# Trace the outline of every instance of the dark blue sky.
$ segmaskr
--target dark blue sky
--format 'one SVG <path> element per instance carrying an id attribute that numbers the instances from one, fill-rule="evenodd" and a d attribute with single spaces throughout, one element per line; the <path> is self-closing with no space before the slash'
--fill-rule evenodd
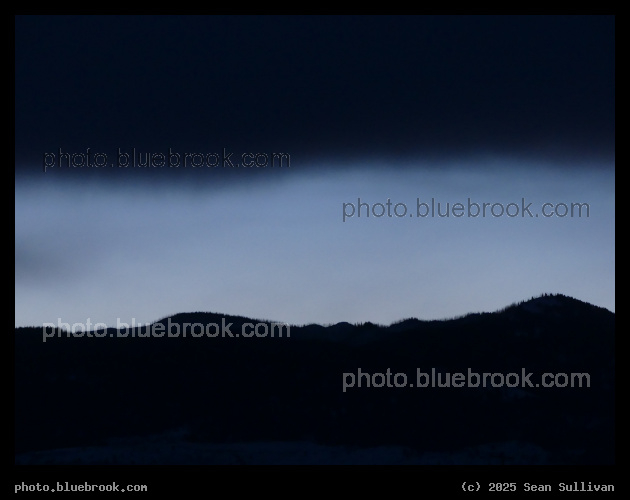
<path id="1" fill-rule="evenodd" d="M 538 150 L 566 156 L 601 155 L 612 158 L 614 151 L 614 16 L 312 16 L 120 17 L 30 16 L 16 18 L 16 154 L 21 168 L 31 161 L 40 162 L 42 152 L 65 147 L 71 149 L 133 147 L 154 152 L 167 145 L 184 150 L 212 151 L 226 147 L 237 150 L 290 151 L 302 157 L 433 154 Z"/>
<path id="2" fill-rule="evenodd" d="M 54 321 L 148 321 L 181 311 L 206 310 L 293 322 L 392 321 L 406 317 L 437 318 L 500 307 L 542 293 L 564 293 L 614 310 L 615 54 L 614 16 L 17 16 L 15 23 L 16 326 Z M 539 213 L 542 203 L 590 203 L 589 218 L 358 218 L 342 221 L 343 203 L 405 203 L 414 214 L 418 198 L 446 202 L 520 203 L 525 197 Z M 45 153 L 105 153 L 113 163 L 119 151 L 149 153 L 232 153 L 235 164 L 242 153 L 288 153 L 291 168 L 96 168 L 42 168 Z"/>

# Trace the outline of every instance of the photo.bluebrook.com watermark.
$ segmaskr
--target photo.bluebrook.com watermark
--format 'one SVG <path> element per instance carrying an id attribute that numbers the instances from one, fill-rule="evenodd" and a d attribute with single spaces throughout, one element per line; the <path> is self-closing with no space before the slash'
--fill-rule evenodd
<path id="1" fill-rule="evenodd" d="M 223 316 L 220 323 L 180 322 L 172 322 L 170 318 L 162 321 L 148 324 L 137 323 L 133 317 L 131 324 L 122 322 L 117 318 L 116 327 L 108 328 L 105 323 L 92 323 L 89 317 L 85 323 L 78 322 L 71 324 L 63 321 L 59 317 L 56 324 L 49 322 L 43 324 L 43 342 L 55 338 L 104 338 L 108 337 L 119 338 L 147 338 L 152 337 L 183 338 L 187 337 L 198 338 L 203 337 L 220 338 L 277 338 L 290 337 L 290 325 L 282 322 L 271 322 L 245 323 L 241 326 L 240 331 L 232 331 L 233 322 L 227 322 Z"/>
<path id="2" fill-rule="evenodd" d="M 585 218 L 590 217 L 590 204 L 583 202 L 562 202 L 554 203 L 546 202 L 542 204 L 539 211 L 532 208 L 533 202 L 527 202 L 523 196 L 519 202 L 502 203 L 498 202 L 477 202 L 468 197 L 466 203 L 437 201 L 433 196 L 430 200 L 422 201 L 418 196 L 415 203 L 415 210 L 409 210 L 407 204 L 401 202 L 393 203 L 389 197 L 385 203 L 378 202 L 370 203 L 363 201 L 359 197 L 356 203 L 350 202 L 342 202 L 342 221 L 353 218 L 382 218 L 436 218 L 457 218 L 466 217 L 470 218 L 503 217 L 513 218 L 517 217 L 526 218 L 536 218 L 540 215 L 546 218 L 554 217 Z"/>
<path id="3" fill-rule="evenodd" d="M 59 170 L 63 168 L 86 169 L 113 168 L 168 168 L 172 169 L 183 168 L 254 168 L 290 168 L 291 158 L 290 154 L 273 152 L 269 153 L 258 152 L 254 153 L 249 152 L 236 155 L 226 148 L 222 148 L 222 153 L 192 152 L 178 152 L 169 147 L 167 152 L 159 152 L 139 151 L 134 147 L 128 150 L 117 149 L 115 156 L 116 161 L 110 161 L 107 153 L 100 151 L 93 151 L 89 147 L 80 152 L 73 152 L 63 151 L 61 147 L 55 152 L 43 152 L 43 172 L 47 173 L 49 169 Z"/>
<path id="4" fill-rule="evenodd" d="M 431 367 L 430 373 L 417 368 L 414 378 L 408 379 L 407 374 L 403 372 L 394 373 L 388 368 L 383 372 L 377 372 L 371 373 L 358 368 L 357 373 L 345 371 L 342 375 L 342 390 L 345 394 L 349 388 L 437 388 L 484 388 L 488 387 L 497 388 L 505 387 L 512 388 L 535 388 L 540 387 L 549 388 L 553 387 L 560 388 L 569 387 L 590 388 L 590 374 L 585 372 L 565 373 L 543 373 L 539 382 L 530 380 L 534 374 L 521 367 L 520 373 L 512 372 L 505 374 L 498 372 L 477 372 L 468 367 L 466 375 L 462 372 L 452 373 L 448 372 L 442 373 Z"/>

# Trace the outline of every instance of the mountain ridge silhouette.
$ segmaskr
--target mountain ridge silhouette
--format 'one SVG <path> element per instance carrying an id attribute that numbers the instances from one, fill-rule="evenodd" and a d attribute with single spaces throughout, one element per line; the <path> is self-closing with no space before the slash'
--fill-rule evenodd
<path id="1" fill-rule="evenodd" d="M 312 323 L 302 324 L 292 324 L 277 320 L 263 319 L 246 316 L 205 311 L 197 311 L 181 312 L 165 316 L 148 323 L 142 323 L 141 327 L 150 326 L 156 324 L 163 324 L 167 321 L 182 323 L 187 322 L 197 322 L 201 317 L 212 323 L 223 320 L 239 324 L 248 323 L 277 323 L 287 325 L 293 328 L 305 328 L 342 329 L 346 327 L 369 326 L 384 328 L 400 327 L 415 323 L 421 323 L 442 322 L 456 320 L 484 315 L 501 313 L 516 309 L 528 309 L 528 306 L 539 305 L 549 308 L 574 306 L 615 313 L 604 307 L 595 305 L 579 299 L 559 293 L 555 294 L 544 293 L 526 300 L 515 302 L 494 311 L 482 312 L 470 312 L 460 315 L 429 320 L 410 317 L 394 321 L 387 326 L 369 321 L 352 323 L 345 321 L 327 324 Z M 42 328 L 35 326 L 15 326 L 16 330 L 22 329 Z M 114 327 L 108 326 L 108 330 Z"/>
<path id="2" fill-rule="evenodd" d="M 545 460 L 553 463 L 586 464 L 614 463 L 615 313 L 560 294 L 544 295 L 489 313 L 474 313 L 446 320 L 407 319 L 384 327 L 373 323 L 292 326 L 288 337 L 131 337 L 75 338 L 66 334 L 42 342 L 42 328 L 15 328 L 15 454 L 80 446 L 105 446 L 114 438 L 146 436 L 182 427 L 187 429 L 187 441 L 199 443 L 310 442 L 325 446 L 381 447 L 406 446 L 418 452 L 445 453 L 497 443 L 518 443 L 544 451 Z M 357 386 L 343 391 L 344 374 L 387 372 L 405 374 L 415 384 L 417 371 L 445 373 L 511 373 L 532 372 L 537 379 L 544 373 L 589 373 L 590 387 L 441 387 L 410 388 Z M 206 313 L 181 313 L 157 321 L 177 323 L 237 318 L 232 329 L 250 318 Z"/>

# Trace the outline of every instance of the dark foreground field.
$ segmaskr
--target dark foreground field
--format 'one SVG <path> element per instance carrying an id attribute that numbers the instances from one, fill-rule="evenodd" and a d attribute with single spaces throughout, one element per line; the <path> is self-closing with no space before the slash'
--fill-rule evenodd
<path id="1" fill-rule="evenodd" d="M 137 332 L 124 338 L 112 328 L 99 338 L 59 336 L 42 341 L 42 328 L 20 328 L 15 330 L 15 463 L 451 463 L 614 464 L 614 313 L 565 296 L 542 296 L 495 313 L 474 314 L 446 321 L 407 320 L 385 327 L 371 324 L 291 327 L 290 335 L 258 337 L 139 337 Z M 417 387 L 417 370 L 430 374 L 432 368 L 444 378 L 446 373 L 517 373 L 520 379 L 517 387 Z M 161 320 L 161 324 L 222 323 L 222 314 L 190 312 Z M 545 372 L 569 374 L 567 387 L 536 387 Z M 358 388 L 358 369 L 367 374 L 391 372 L 389 384 L 367 387 L 367 375 Z M 570 373 L 589 373 L 590 387 L 571 387 Z M 225 316 L 233 334 L 240 332 L 242 324 L 256 320 Z M 406 375 L 407 387 L 392 386 L 397 373 Z M 531 387 L 521 381 L 523 370 L 530 374 Z M 369 378 L 379 385 L 383 377 Z"/>

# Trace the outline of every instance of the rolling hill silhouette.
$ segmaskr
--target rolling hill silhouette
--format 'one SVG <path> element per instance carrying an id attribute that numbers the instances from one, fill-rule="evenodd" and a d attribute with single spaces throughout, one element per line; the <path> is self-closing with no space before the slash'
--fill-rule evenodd
<path id="1" fill-rule="evenodd" d="M 377 450 L 372 462 L 384 461 L 390 450 L 401 449 L 417 463 L 527 463 L 614 464 L 614 349 L 615 313 L 564 295 L 545 295 L 490 313 L 475 313 L 444 321 L 426 321 L 410 318 L 385 327 L 373 323 L 290 326 L 290 336 L 243 337 L 118 337 L 115 329 L 106 329 L 102 338 L 75 338 L 65 333 L 42 343 L 42 328 L 15 328 L 15 450 L 17 463 L 109 462 L 102 453 L 78 460 L 67 448 L 112 449 L 124 442 L 127 449 L 151 448 L 154 457 L 118 458 L 118 462 L 165 463 L 229 463 L 232 459 L 219 453 L 217 445 L 256 448 L 273 442 L 273 462 L 292 461 L 298 450 L 328 449 Z M 392 374 L 405 373 L 409 383 L 417 384 L 417 371 L 447 373 L 531 373 L 532 387 L 519 383 L 516 387 L 366 387 L 367 381 L 343 388 L 349 374 L 386 372 L 389 367 Z M 162 319 L 158 324 L 211 323 L 232 322 L 231 332 L 240 332 L 241 325 L 260 321 L 212 313 L 185 313 Z M 589 373 L 590 387 L 535 387 L 543 373 Z M 178 458 L 178 451 L 191 446 L 205 446 L 205 453 L 194 458 Z M 169 449 L 158 452 L 147 444 L 162 434 Z M 340 460 L 327 455 L 320 462 Z M 347 461 L 362 461 L 356 453 Z M 252 462 L 265 462 L 260 454 Z M 136 333 L 147 334 L 148 325 Z"/>

